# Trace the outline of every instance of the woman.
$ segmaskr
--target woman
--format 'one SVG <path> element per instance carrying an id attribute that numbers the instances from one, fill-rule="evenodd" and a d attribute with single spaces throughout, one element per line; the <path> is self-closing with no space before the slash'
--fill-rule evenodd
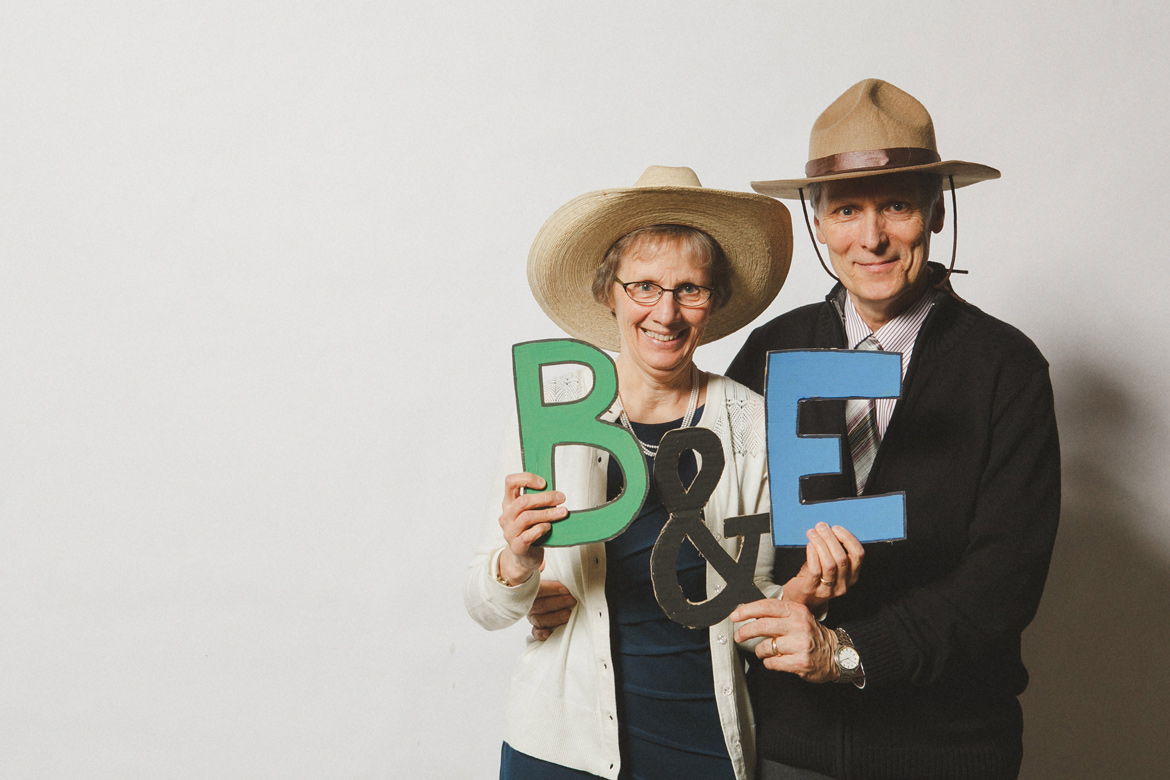
<path id="1" fill-rule="evenodd" d="M 507 474 L 502 514 L 493 515 L 467 576 L 464 596 L 471 616 L 487 628 L 508 626 L 529 612 L 542 578 L 562 581 L 578 602 L 569 619 L 544 642 L 529 642 L 514 675 L 507 709 L 501 778 L 669 777 L 748 778 L 755 764 L 751 714 L 730 621 L 725 619 L 702 632 L 669 621 L 656 603 L 650 579 L 649 553 L 668 515 L 652 489 L 634 523 L 608 542 L 547 550 L 535 543 L 572 509 L 599 505 L 622 490 L 621 472 L 604 451 L 581 447 L 557 456 L 556 491 L 524 493 L 525 488 L 543 489 L 544 479 L 521 471 L 518 443 L 512 441 L 500 473 Z M 702 188 L 691 169 L 651 167 L 633 188 L 588 193 L 565 205 L 548 220 L 535 241 L 529 259 L 529 283 L 544 311 L 571 335 L 617 352 L 618 399 L 604 420 L 621 422 L 637 439 L 651 470 L 658 443 L 665 431 L 695 425 L 715 431 L 722 445 L 727 466 L 703 513 L 708 529 L 734 557 L 740 540 L 721 536 L 725 518 L 768 510 L 763 399 L 727 378 L 702 372 L 692 362 L 695 348 L 743 327 L 767 307 L 784 281 L 792 251 L 788 210 L 771 198 Z M 855 578 L 860 546 L 846 533 L 841 542 L 827 526 L 810 533 L 806 568 L 787 586 L 788 596 L 816 606 L 841 591 Z M 688 543 L 679 551 L 678 579 L 689 600 L 703 601 L 721 590 L 722 580 Z M 545 387 L 549 399 L 569 400 L 585 395 L 590 377 L 570 370 Z M 755 567 L 755 582 L 768 597 L 779 597 L 781 589 L 771 582 L 772 545 L 765 537 Z M 693 478 L 698 467 L 692 454 L 679 462 L 684 483 Z"/>

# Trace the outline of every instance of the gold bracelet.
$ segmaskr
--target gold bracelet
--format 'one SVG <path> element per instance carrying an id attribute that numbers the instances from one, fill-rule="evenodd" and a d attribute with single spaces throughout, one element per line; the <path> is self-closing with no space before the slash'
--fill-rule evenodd
<path id="1" fill-rule="evenodd" d="M 517 587 L 517 584 L 513 583 L 504 576 L 502 574 L 500 567 L 501 559 L 503 550 L 498 556 L 497 554 L 494 570 L 495 568 L 494 574 L 496 581 L 508 588 L 512 588 Z"/>

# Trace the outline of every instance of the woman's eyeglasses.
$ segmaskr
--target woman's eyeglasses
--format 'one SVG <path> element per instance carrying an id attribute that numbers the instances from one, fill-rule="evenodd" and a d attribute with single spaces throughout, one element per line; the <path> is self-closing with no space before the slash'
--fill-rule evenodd
<path id="1" fill-rule="evenodd" d="M 707 287 L 686 283 L 675 288 L 667 288 L 649 281 L 623 282 L 615 277 L 615 282 L 622 286 L 629 298 L 640 305 L 652 305 L 657 303 L 665 292 L 672 293 L 676 302 L 681 306 L 689 308 L 698 308 L 706 305 L 710 300 L 713 290 Z"/>

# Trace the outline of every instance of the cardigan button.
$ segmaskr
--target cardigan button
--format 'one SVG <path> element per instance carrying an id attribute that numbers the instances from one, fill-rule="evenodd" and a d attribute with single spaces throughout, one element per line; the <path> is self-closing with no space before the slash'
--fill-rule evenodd
<path id="1" fill-rule="evenodd" d="M 717 636 L 717 642 L 721 645 L 725 645 L 727 642 L 726 636 L 722 635 L 718 635 L 720 636 Z"/>

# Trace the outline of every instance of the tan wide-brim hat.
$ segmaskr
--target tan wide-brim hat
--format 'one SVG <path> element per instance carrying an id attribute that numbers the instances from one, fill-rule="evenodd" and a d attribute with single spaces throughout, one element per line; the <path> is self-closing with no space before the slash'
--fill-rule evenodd
<path id="1" fill-rule="evenodd" d="M 711 313 L 700 343 L 712 342 L 739 329 L 760 315 L 780 291 L 789 269 L 792 251 L 791 220 L 787 208 L 776 200 L 750 193 L 704 188 L 691 168 L 650 166 L 632 187 L 594 191 L 577 197 L 558 209 L 544 224 L 533 243 L 528 260 L 528 280 L 535 299 L 550 318 L 572 336 L 611 351 L 620 349 L 618 329 L 611 309 L 595 300 L 591 290 L 593 276 L 612 244 L 628 233 L 639 228 L 660 224 L 688 225 L 708 233 L 723 249 L 731 266 L 728 303 Z"/>
<path id="2" fill-rule="evenodd" d="M 775 197 L 797 199 L 810 183 L 915 171 L 936 173 L 953 179 L 953 186 L 957 188 L 1000 177 L 1000 171 L 985 165 L 957 160 L 942 161 L 937 149 L 933 122 L 925 107 L 909 94 L 889 83 L 878 79 L 867 79 L 851 87 L 825 110 L 814 124 L 810 137 L 809 160 L 805 167 L 805 179 L 754 181 L 750 185 L 758 192 Z"/>

